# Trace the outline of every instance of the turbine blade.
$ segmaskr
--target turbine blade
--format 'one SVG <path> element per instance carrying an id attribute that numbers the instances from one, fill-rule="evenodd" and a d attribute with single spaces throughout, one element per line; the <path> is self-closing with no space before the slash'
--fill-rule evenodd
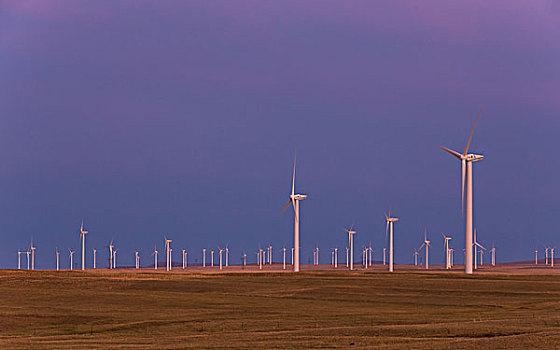
<path id="1" fill-rule="evenodd" d="M 385 244 L 386 246 L 388 236 L 388 232 L 389 222 L 387 219 L 386 226 L 386 233 L 385 240 Z"/>
<path id="2" fill-rule="evenodd" d="M 290 199 L 287 204 L 285 206 L 281 211 L 279 215 L 281 215 L 285 210 L 292 202 Z"/>
<path id="3" fill-rule="evenodd" d="M 295 193 L 295 173 L 296 159 L 296 155 L 294 155 L 294 158 L 293 173 L 292 190 L 291 193 L 292 197 Z"/>
<path id="4" fill-rule="evenodd" d="M 294 216 L 297 223 L 299 223 L 299 216 L 296 210 L 296 204 L 294 199 L 292 197 L 292 203 L 294 210 Z"/>
<path id="5" fill-rule="evenodd" d="M 449 149 L 443 146 L 439 146 L 441 149 L 449 153 L 459 159 L 461 159 L 461 154 L 455 151 Z"/>
<path id="6" fill-rule="evenodd" d="M 472 138 L 475 128 L 476 125 L 481 112 L 481 107 L 480 107 L 472 129 L 466 146 L 465 150 L 463 154 L 463 156 L 466 156 L 469 148 L 470 143 L 472 139 Z"/>

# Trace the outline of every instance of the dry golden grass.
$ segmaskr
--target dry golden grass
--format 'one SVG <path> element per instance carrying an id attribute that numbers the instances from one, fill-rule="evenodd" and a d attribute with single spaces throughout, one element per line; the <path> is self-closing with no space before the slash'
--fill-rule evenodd
<path id="1" fill-rule="evenodd" d="M 402 272 L 391 274 L 379 272 L 303 272 L 297 275 L 284 273 L 231 273 L 227 274 L 157 273 L 148 270 L 136 271 L 12 271 L 0 271 L 0 348 L 69 349 L 107 348 L 120 349 L 248 349 L 301 348 L 465 349 L 560 348 L 560 283 L 557 276 L 544 274 L 535 275 L 482 273 L 471 276 L 455 273 Z"/>

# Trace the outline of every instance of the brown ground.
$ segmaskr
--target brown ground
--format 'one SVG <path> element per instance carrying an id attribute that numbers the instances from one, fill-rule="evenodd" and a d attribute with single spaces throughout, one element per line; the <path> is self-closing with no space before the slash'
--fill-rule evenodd
<path id="1" fill-rule="evenodd" d="M 454 271 L 434 270 L 427 271 L 413 266 L 396 266 L 396 273 L 389 274 L 380 266 L 352 273 L 322 265 L 319 271 L 309 271 L 312 267 L 306 266 L 300 274 L 282 273 L 281 265 L 276 264 L 258 273 L 254 266 L 243 272 L 237 267 L 229 267 L 226 273 L 220 274 L 218 269 L 191 268 L 186 273 L 177 268 L 171 273 L 149 269 L 136 270 L 40 271 L 0 270 L 0 349 L 71 349 L 99 348 L 132 349 L 192 349 L 350 348 L 419 349 L 545 348 L 560 349 L 560 269 L 519 264 L 504 265 L 493 268 L 485 266 L 472 276 L 464 276 L 457 265 Z"/>

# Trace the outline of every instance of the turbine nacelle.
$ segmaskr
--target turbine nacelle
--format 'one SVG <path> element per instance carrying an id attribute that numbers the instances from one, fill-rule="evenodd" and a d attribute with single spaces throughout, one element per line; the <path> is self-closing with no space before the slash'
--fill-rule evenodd
<path id="1" fill-rule="evenodd" d="M 307 197 L 307 195 L 301 194 L 293 194 L 295 195 L 290 195 L 290 201 L 295 200 L 305 200 Z"/>

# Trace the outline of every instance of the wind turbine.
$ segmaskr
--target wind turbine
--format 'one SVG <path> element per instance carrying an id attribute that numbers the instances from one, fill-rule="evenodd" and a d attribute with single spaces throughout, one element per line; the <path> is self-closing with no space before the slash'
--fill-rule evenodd
<path id="1" fill-rule="evenodd" d="M 18 271 L 21 267 L 21 263 L 20 260 L 21 262 L 20 256 L 21 258 L 21 251 L 18 251 Z"/>
<path id="2" fill-rule="evenodd" d="M 414 255 L 414 265 L 417 266 L 418 251 L 415 248 L 414 252 L 413 257 Z"/>
<path id="3" fill-rule="evenodd" d="M 495 253 L 496 249 L 494 245 L 490 251 L 491 253 L 491 265 L 494 266 L 495 266 Z"/>
<path id="4" fill-rule="evenodd" d="M 214 250 L 211 250 L 211 267 L 215 266 L 214 265 L 214 258 L 213 260 L 214 256 Z"/>
<path id="5" fill-rule="evenodd" d="M 73 270 L 73 257 L 74 251 L 70 250 L 70 248 L 68 248 L 70 257 L 70 270 Z"/>
<path id="6" fill-rule="evenodd" d="M 27 260 L 27 270 L 30 270 L 30 256 L 31 252 L 28 250 L 27 252 L 26 250 Z"/>
<path id="7" fill-rule="evenodd" d="M 551 263 L 551 267 L 554 267 L 554 248 L 552 248 L 554 247 L 550 248 L 551 256 L 551 260 L 550 258 Z"/>
<path id="8" fill-rule="evenodd" d="M 204 248 L 202 249 L 203 253 L 203 267 L 206 267 L 206 248 Z"/>
<path id="9" fill-rule="evenodd" d="M 444 239 L 444 246 L 446 254 L 446 269 L 450 269 L 451 268 L 450 255 L 449 241 L 453 238 L 442 233 L 442 235 Z"/>
<path id="10" fill-rule="evenodd" d="M 229 250 L 228 245 L 226 245 L 225 252 L 225 266 L 228 267 L 229 265 Z"/>
<path id="11" fill-rule="evenodd" d="M 353 229 L 354 224 L 352 224 L 350 228 L 351 229 L 344 229 L 344 231 L 348 233 L 350 250 L 349 251 L 350 271 L 353 271 L 353 236 L 357 233 Z"/>
<path id="12" fill-rule="evenodd" d="M 154 269 L 157 270 L 158 266 L 158 261 L 157 257 L 158 253 L 157 248 L 158 247 L 154 246 L 154 251 L 152 255 L 154 255 Z"/>
<path id="13" fill-rule="evenodd" d="M 82 270 L 85 270 L 85 236 L 88 232 L 83 229 L 84 224 L 82 218 L 82 221 L 80 229 L 80 235 L 82 246 Z"/>
<path id="14" fill-rule="evenodd" d="M 34 261 L 35 251 L 36 247 L 33 246 L 33 241 L 31 238 L 31 243 L 30 247 L 31 253 L 31 270 L 34 270 Z"/>
<path id="15" fill-rule="evenodd" d="M 424 247 L 426 256 L 425 267 L 427 269 L 429 269 L 429 252 L 430 242 L 431 241 L 427 240 L 427 233 L 425 228 L 424 233 L 424 241 L 423 243 L 418 250 L 421 251 L 422 247 L 423 249 Z"/>
<path id="16" fill-rule="evenodd" d="M 295 251 L 293 261 L 293 272 L 299 272 L 300 268 L 299 264 L 300 260 L 299 227 L 299 202 L 306 199 L 308 195 L 299 194 L 295 194 L 295 174 L 296 158 L 294 155 L 293 177 L 291 194 L 288 202 L 282 210 L 280 214 L 292 203 L 294 210 L 294 245 Z"/>
<path id="17" fill-rule="evenodd" d="M 139 258 L 139 253 L 137 250 L 135 253 L 135 268 L 138 269 L 139 269 L 139 262 L 140 256 Z"/>
<path id="18" fill-rule="evenodd" d="M 58 272 L 59 270 L 59 252 L 57 248 L 56 249 L 56 268 Z"/>
<path id="19" fill-rule="evenodd" d="M 475 264 L 474 268 L 477 269 L 477 263 L 476 259 L 477 257 L 476 253 L 477 249 L 476 247 L 482 248 L 481 249 L 481 255 L 484 249 L 485 250 L 487 249 L 480 244 L 479 244 L 476 238 L 476 227 L 474 230 L 474 241 L 473 246 L 475 246 L 475 258 L 474 260 Z M 482 254 L 481 257 L 481 261 L 480 265 L 482 266 Z"/>
<path id="20" fill-rule="evenodd" d="M 173 240 L 168 239 L 165 237 L 164 236 L 165 240 L 166 256 L 166 271 L 170 271 L 171 269 L 171 262 L 170 264 L 171 259 L 170 244 L 172 241 Z"/>
<path id="21" fill-rule="evenodd" d="M 96 269 L 96 250 L 97 249 L 93 248 L 93 269 Z"/>
<path id="22" fill-rule="evenodd" d="M 109 248 L 110 264 L 109 268 L 112 269 L 113 267 L 113 249 L 114 247 L 113 242 L 113 238 L 108 246 L 105 247 Z"/>
<path id="23" fill-rule="evenodd" d="M 116 262 L 117 253 L 118 249 L 115 249 L 113 252 L 113 267 L 115 270 L 117 265 Z"/>
<path id="24" fill-rule="evenodd" d="M 338 268 L 338 247 L 335 247 L 334 252 L 334 256 L 335 260 L 334 261 L 334 265 L 335 269 Z"/>
<path id="25" fill-rule="evenodd" d="M 284 246 L 283 251 L 283 270 L 287 269 L 286 268 L 286 249 Z"/>
<path id="26" fill-rule="evenodd" d="M 394 223 L 398 221 L 399 219 L 395 217 L 391 217 L 391 213 L 389 209 L 389 215 L 385 214 L 387 226 L 386 227 L 386 240 L 389 231 L 389 272 L 393 272 L 393 227 Z"/>
<path id="27" fill-rule="evenodd" d="M 538 250 L 535 250 L 535 265 L 538 265 Z"/>
<path id="28" fill-rule="evenodd" d="M 222 270 L 222 254 L 224 250 L 225 249 L 219 248 L 218 247 L 219 251 L 219 269 Z"/>
<path id="29" fill-rule="evenodd" d="M 462 214 L 465 213 L 465 273 L 469 274 L 473 274 L 473 251 L 472 253 L 473 244 L 473 174 L 472 163 L 482 160 L 485 156 L 471 153 L 468 153 L 469 147 L 475 128 L 477 122 L 481 112 L 480 108 L 478 113 L 463 154 L 458 153 L 443 146 L 439 147 L 460 160 L 461 160 L 462 182 Z M 466 209 L 465 206 L 465 179 L 466 181 Z"/>

